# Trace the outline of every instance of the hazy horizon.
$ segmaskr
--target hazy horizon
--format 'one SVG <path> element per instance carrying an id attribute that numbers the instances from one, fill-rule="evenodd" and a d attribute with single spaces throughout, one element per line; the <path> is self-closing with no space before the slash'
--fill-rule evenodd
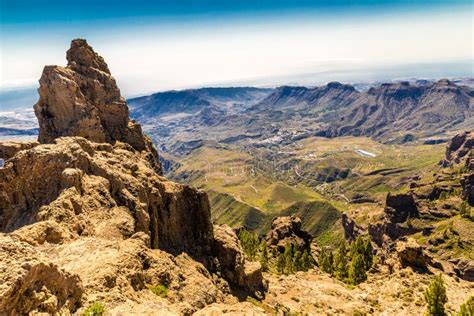
<path id="1" fill-rule="evenodd" d="M 65 52 L 73 38 L 86 38 L 96 51 L 105 58 L 124 95 L 133 96 L 164 90 L 194 88 L 206 86 L 273 86 L 285 84 L 313 85 L 331 81 L 354 82 L 386 81 L 411 78 L 473 77 L 472 4 L 468 1 L 347 1 L 252 1 L 182 1 L 178 2 L 164 1 L 154 4 L 143 1 L 87 1 L 78 9 L 72 4 L 55 1 L 44 3 L 27 0 L 14 2 L 2 0 L 1 33 L 1 73 L 0 88 L 35 87 L 45 64 L 66 65 Z"/>

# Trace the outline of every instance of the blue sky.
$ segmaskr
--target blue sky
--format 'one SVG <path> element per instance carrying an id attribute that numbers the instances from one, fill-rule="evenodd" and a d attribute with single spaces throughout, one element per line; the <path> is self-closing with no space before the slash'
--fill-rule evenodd
<path id="1" fill-rule="evenodd" d="M 473 44 L 473 9 L 471 1 L 459 0 L 442 1 L 438 0 L 359 1 L 339 0 L 314 1 L 304 0 L 236 0 L 136 1 L 100 0 L 65 1 L 1 0 L 1 70 L 0 87 L 35 85 L 45 64 L 65 64 L 65 53 L 72 38 L 83 37 L 107 60 L 125 95 L 136 95 L 158 90 L 175 89 L 208 85 L 242 85 L 250 83 L 264 85 L 291 83 L 319 83 L 336 78 L 341 81 L 393 79 L 398 76 L 472 76 Z M 396 69 L 407 69 L 403 73 Z"/>

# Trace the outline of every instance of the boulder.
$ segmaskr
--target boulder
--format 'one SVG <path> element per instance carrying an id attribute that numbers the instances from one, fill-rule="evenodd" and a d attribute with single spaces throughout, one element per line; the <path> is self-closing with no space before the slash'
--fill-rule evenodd
<path id="1" fill-rule="evenodd" d="M 465 259 L 463 260 L 459 260 L 456 264 L 454 268 L 455 273 L 461 278 L 468 281 L 473 282 L 474 282 L 474 261 Z"/>
<path id="2" fill-rule="evenodd" d="M 306 250 L 310 251 L 310 247 L 312 236 L 301 228 L 302 225 L 301 220 L 298 216 L 294 215 L 288 216 L 277 217 L 272 220 L 271 230 L 267 233 L 266 240 L 270 248 L 277 248 L 279 252 L 283 252 L 286 245 L 288 244 L 292 244 L 297 247 L 301 251 Z"/>
<path id="3" fill-rule="evenodd" d="M 391 240 L 395 240 L 403 236 L 409 235 L 417 232 L 421 230 L 411 226 L 401 225 L 404 223 L 410 218 L 418 217 L 419 215 L 418 207 L 412 194 L 397 194 L 393 195 L 389 193 L 386 199 L 386 205 L 384 209 L 384 216 L 381 222 L 373 223 L 369 224 L 368 231 L 371 238 L 376 244 L 380 246 L 384 243 Z"/>
<path id="4" fill-rule="evenodd" d="M 424 270 L 427 269 L 428 265 L 432 265 L 432 261 L 430 257 L 424 253 L 424 248 L 413 239 L 409 237 L 407 241 L 401 241 L 397 242 L 396 247 L 396 251 L 402 267 L 406 267 L 408 266 Z"/>

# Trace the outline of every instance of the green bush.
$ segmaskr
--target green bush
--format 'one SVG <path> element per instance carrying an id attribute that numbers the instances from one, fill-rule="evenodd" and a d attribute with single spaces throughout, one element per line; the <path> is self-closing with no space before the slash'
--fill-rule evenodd
<path id="1" fill-rule="evenodd" d="M 154 286 L 152 285 L 147 285 L 148 289 L 152 291 L 154 294 L 163 298 L 166 298 L 168 295 L 168 289 L 165 285 L 161 284 L 159 284 Z"/>
<path id="2" fill-rule="evenodd" d="M 324 272 L 331 274 L 333 273 L 333 255 L 331 251 L 326 251 L 325 247 L 324 249 L 323 247 L 319 256 L 318 261 L 319 268 Z"/>
<path id="3" fill-rule="evenodd" d="M 458 314 L 458 316 L 474 316 L 474 296 L 471 296 L 467 301 L 460 306 L 460 310 Z"/>
<path id="4" fill-rule="evenodd" d="M 89 305 L 83 313 L 82 315 L 85 316 L 102 316 L 105 311 L 105 307 L 104 306 L 101 302 L 97 301 L 90 305 Z"/>
<path id="5" fill-rule="evenodd" d="M 425 299 L 428 305 L 427 315 L 440 316 L 446 315 L 444 307 L 447 301 L 446 290 L 443 279 L 441 273 L 432 280 L 429 286 L 425 292 Z"/>

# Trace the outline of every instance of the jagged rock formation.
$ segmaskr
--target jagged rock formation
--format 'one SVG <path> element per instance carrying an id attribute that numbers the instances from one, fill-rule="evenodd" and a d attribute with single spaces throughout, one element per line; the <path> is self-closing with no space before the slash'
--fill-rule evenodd
<path id="1" fill-rule="evenodd" d="M 362 234 L 363 232 L 362 228 L 359 227 L 356 222 L 345 213 L 341 213 L 341 223 L 343 227 L 344 231 L 344 235 L 345 239 L 350 241 L 355 240 L 358 236 Z"/>
<path id="2" fill-rule="evenodd" d="M 71 47 L 67 53 L 68 67 L 54 66 L 46 66 L 41 77 L 39 91 L 40 99 L 34 107 L 40 128 L 38 139 L 40 143 L 51 143 L 55 138 L 65 136 L 81 136 L 94 142 L 104 142 L 113 143 L 117 141 L 128 143 L 135 149 L 139 151 L 146 150 L 150 156 L 149 160 L 154 162 L 154 168 L 161 174 L 158 156 L 149 139 L 143 135 L 140 125 L 129 119 L 129 113 L 126 101 L 121 95 L 114 78 L 112 77 L 109 69 L 103 58 L 93 51 L 84 39 L 72 40 Z"/>
<path id="3" fill-rule="evenodd" d="M 59 312 L 66 314 L 80 312 L 90 303 L 97 300 L 103 301 L 111 312 L 123 313 L 134 309 L 144 313 L 181 314 L 188 315 L 210 303 L 235 302 L 226 280 L 211 275 L 220 267 L 225 267 L 224 276 L 228 276 L 237 262 L 239 270 L 228 281 L 248 291 L 264 290 L 260 268 L 246 262 L 238 240 L 229 247 L 214 235 L 207 195 L 202 191 L 172 182 L 161 176 L 161 166 L 156 152 L 148 138 L 142 134 L 140 126 L 129 119 L 127 107 L 104 60 L 83 40 L 74 40 L 67 54 L 68 67 L 46 66 L 40 81 L 40 99 L 34 108 L 40 123 L 39 142 L 26 145 L 2 144 L 0 149 L 8 158 L 0 176 L 0 267 L 15 267 L 7 270 L 0 268 L 0 314 L 52 313 Z M 158 285 L 168 287 L 167 298 L 160 299 L 147 288 Z M 235 260 L 230 262 L 225 261 L 232 256 Z"/>
<path id="4" fill-rule="evenodd" d="M 445 159 L 440 163 L 444 166 L 448 166 L 454 164 L 459 164 L 464 157 L 468 158 L 468 156 L 474 146 L 474 135 L 471 131 L 467 131 L 460 134 L 455 135 L 450 141 L 447 146 L 446 150 Z"/>
<path id="5" fill-rule="evenodd" d="M 384 217 L 382 222 L 371 224 L 368 227 L 368 231 L 373 241 L 380 246 L 386 241 L 394 240 L 402 236 L 416 232 L 416 228 L 399 225 L 405 222 L 409 218 L 414 218 L 418 216 L 418 207 L 414 199 L 412 194 L 397 194 L 393 195 L 389 193 L 386 199 L 386 206 L 384 210 Z"/>
<path id="6" fill-rule="evenodd" d="M 286 216 L 276 217 L 272 222 L 271 229 L 268 233 L 266 237 L 266 241 L 270 248 L 277 248 L 281 252 L 283 252 L 286 245 L 288 244 L 292 244 L 302 251 L 305 250 L 310 250 L 310 247 L 312 238 L 310 234 L 300 228 L 302 224 L 300 218 L 294 215 L 290 216 Z"/>

